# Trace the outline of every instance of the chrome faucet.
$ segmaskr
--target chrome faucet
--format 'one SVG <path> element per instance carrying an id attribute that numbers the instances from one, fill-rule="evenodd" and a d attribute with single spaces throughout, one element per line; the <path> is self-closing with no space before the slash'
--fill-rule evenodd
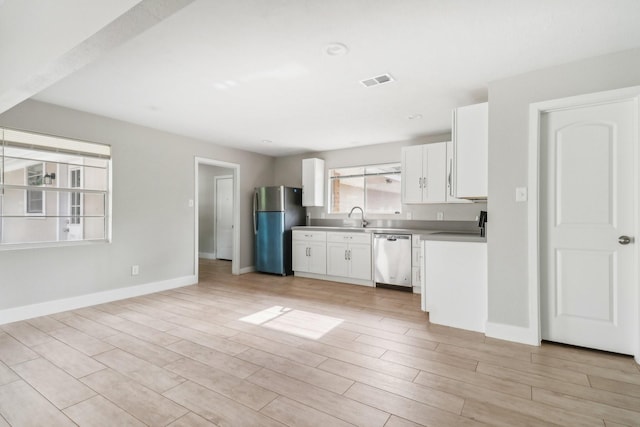
<path id="1" fill-rule="evenodd" d="M 348 218 L 351 218 L 351 216 L 354 210 L 358 209 L 361 211 L 362 221 L 361 219 L 362 226 L 363 228 L 367 226 L 369 223 L 365 218 L 363 209 L 361 207 L 357 206 L 356 206 L 352 208 L 348 215 Z"/>

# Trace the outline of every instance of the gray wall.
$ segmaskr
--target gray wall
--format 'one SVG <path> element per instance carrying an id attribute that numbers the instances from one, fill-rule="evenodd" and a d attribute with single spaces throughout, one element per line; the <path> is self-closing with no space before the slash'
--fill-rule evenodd
<path id="1" fill-rule="evenodd" d="M 325 169 L 372 164 L 392 163 L 401 161 L 401 148 L 405 146 L 447 141 L 451 138 L 450 133 L 441 135 L 427 136 L 408 141 L 402 141 L 336 150 L 308 153 L 292 156 L 282 157 L 275 159 L 275 185 L 301 186 L 302 159 L 317 157 L 325 160 Z M 407 219 L 407 213 L 411 213 L 412 220 L 437 220 L 437 212 L 443 212 L 445 220 L 458 220 L 467 221 L 474 220 L 481 210 L 486 210 L 487 203 L 471 203 L 467 204 L 411 204 L 402 206 L 402 213 L 397 219 Z M 326 200 L 327 196 L 327 175 L 325 170 L 325 206 L 321 208 L 308 208 L 312 218 L 318 218 L 327 212 Z M 370 218 L 377 218 L 371 214 Z"/>
<path id="2" fill-rule="evenodd" d="M 1 309 L 192 275 L 194 271 L 194 208 L 188 206 L 189 199 L 194 199 L 194 156 L 240 164 L 241 268 L 253 266 L 251 199 L 253 187 L 273 182 L 274 158 L 224 147 L 127 123 L 34 101 L 27 101 L 0 115 L 0 126 L 29 130 L 109 144 L 113 147 L 113 240 L 111 244 L 103 244 L 7 251 L 0 252 Z M 133 264 L 140 265 L 140 276 L 131 277 L 129 272 Z"/>
<path id="3" fill-rule="evenodd" d="M 530 103 L 619 88 L 640 85 L 640 48 L 614 54 L 593 58 L 489 83 L 489 226 L 488 241 L 489 321 L 508 325 L 529 327 L 527 287 L 528 274 L 527 261 L 527 203 L 515 203 L 515 187 L 527 185 L 528 163 L 528 116 Z"/>
<path id="4" fill-rule="evenodd" d="M 233 175 L 232 169 L 207 165 L 199 165 L 199 183 L 198 187 L 199 191 L 199 195 L 198 199 L 199 203 L 198 209 L 199 223 L 199 253 L 212 254 L 216 252 L 215 228 L 215 210 L 216 206 L 215 199 L 215 176 L 226 176 Z"/>

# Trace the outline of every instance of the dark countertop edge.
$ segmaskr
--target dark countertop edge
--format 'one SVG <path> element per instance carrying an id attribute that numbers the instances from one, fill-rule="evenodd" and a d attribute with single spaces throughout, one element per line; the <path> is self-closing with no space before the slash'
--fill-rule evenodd
<path id="1" fill-rule="evenodd" d="M 295 226 L 291 229 L 301 231 L 307 230 L 310 231 L 338 232 L 359 232 L 374 234 L 406 234 L 419 235 L 421 240 L 448 241 L 473 242 L 487 242 L 486 237 L 483 237 L 478 234 L 474 234 L 463 232 L 458 233 L 454 232 L 450 234 L 446 231 L 434 229 L 413 229 L 391 228 L 372 228 L 350 227 L 316 226 Z"/>

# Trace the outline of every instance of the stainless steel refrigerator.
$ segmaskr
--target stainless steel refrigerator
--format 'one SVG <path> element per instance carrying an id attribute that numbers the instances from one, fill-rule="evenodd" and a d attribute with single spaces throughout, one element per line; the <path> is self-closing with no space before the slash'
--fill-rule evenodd
<path id="1" fill-rule="evenodd" d="M 292 274 L 292 226 L 304 225 L 304 209 L 302 205 L 302 190 L 298 188 L 279 186 L 261 187 L 255 189 L 253 205 L 254 235 L 255 233 L 254 263 L 256 271 L 283 275 Z"/>

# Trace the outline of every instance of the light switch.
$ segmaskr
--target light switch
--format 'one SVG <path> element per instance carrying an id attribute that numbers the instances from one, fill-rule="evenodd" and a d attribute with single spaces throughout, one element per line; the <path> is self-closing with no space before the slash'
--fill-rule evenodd
<path id="1" fill-rule="evenodd" d="M 527 187 L 517 187 L 516 189 L 516 193 L 515 198 L 516 202 L 526 202 L 527 200 Z"/>
<path id="2" fill-rule="evenodd" d="M 189 199 L 188 202 L 188 207 L 194 207 L 194 201 L 193 199 Z"/>

